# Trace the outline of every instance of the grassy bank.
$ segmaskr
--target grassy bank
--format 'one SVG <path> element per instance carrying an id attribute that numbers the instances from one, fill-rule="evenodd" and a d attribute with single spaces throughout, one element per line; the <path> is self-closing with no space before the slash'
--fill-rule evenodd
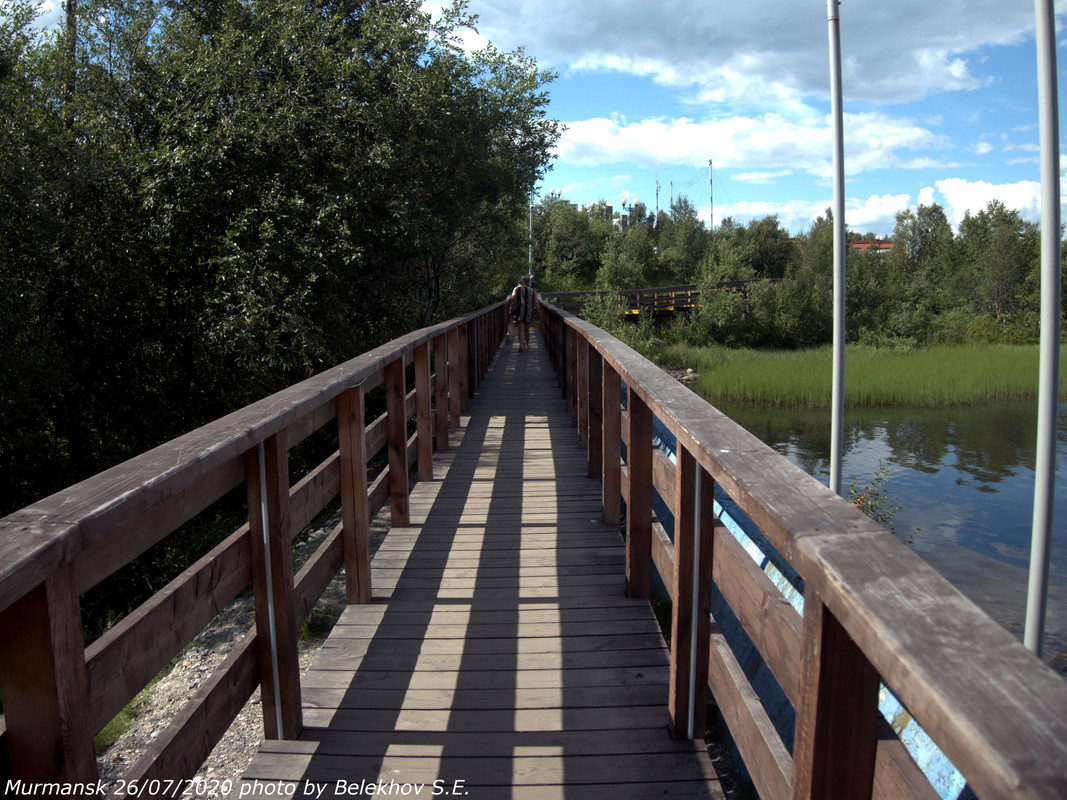
<path id="1" fill-rule="evenodd" d="M 930 407 L 985 403 L 993 400 L 1022 399 L 1037 396 L 1039 348 L 1033 346 L 966 345 L 906 351 L 886 350 L 859 346 L 846 348 L 845 403 L 850 406 L 904 405 Z M 723 400 L 737 403 L 775 407 L 828 408 L 831 402 L 832 348 L 799 351 L 770 351 L 736 350 L 718 346 L 703 347 L 671 346 L 661 349 L 654 357 L 663 366 L 693 369 L 701 375 L 699 384 L 693 387 L 710 401 Z M 1061 373 L 1067 363 L 1061 355 Z"/>

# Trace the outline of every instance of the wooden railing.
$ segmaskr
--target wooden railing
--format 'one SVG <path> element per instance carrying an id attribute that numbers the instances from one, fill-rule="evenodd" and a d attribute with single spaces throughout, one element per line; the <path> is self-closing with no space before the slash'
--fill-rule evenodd
<path id="1" fill-rule="evenodd" d="M 267 738 L 294 738 L 302 728 L 296 628 L 343 565 L 348 603 L 370 601 L 369 520 L 389 500 L 393 525 L 407 525 L 409 464 L 417 460 L 420 479 L 432 477 L 432 449 L 448 447 L 448 424 L 455 424 L 507 331 L 505 304 L 412 333 L 183 436 L 0 520 L 0 689 L 5 715 L 0 721 L 0 781 L 58 782 L 93 796 L 98 776 L 92 738 L 250 582 L 254 590 L 256 624 L 125 777 L 146 796 L 171 794 L 194 773 L 258 686 L 261 690 Z M 247 487 L 249 521 L 90 646 L 84 648 L 78 597 L 244 482 Z M 292 538 L 339 494 L 343 518 L 297 575 L 293 575 Z M 337 452 L 290 486 L 288 452 L 296 444 L 336 420 Z M 366 392 L 384 383 L 387 412 L 367 426 L 364 419 Z M 370 483 L 367 462 L 385 448 L 389 465 Z M 407 365 L 414 363 L 414 391 L 406 385 Z M 409 439 L 407 426 L 414 417 L 416 431 Z"/>
<path id="2" fill-rule="evenodd" d="M 629 314 L 642 313 L 664 316 L 687 311 L 696 307 L 700 296 L 700 287 L 695 284 L 614 291 L 562 292 L 547 292 L 542 295 L 543 299 L 570 313 L 581 314 L 585 304 L 591 300 L 614 299 L 621 313 Z M 713 288 L 724 291 L 745 293 L 751 281 L 729 281 L 715 284 Z"/>
<path id="3" fill-rule="evenodd" d="M 626 581 L 631 596 L 648 597 L 654 567 L 672 599 L 670 721 L 677 735 L 702 737 L 706 694 L 709 687 L 763 800 L 816 797 L 935 798 L 934 789 L 877 709 L 880 685 L 885 682 L 982 799 L 1001 798 L 1063 798 L 1067 789 L 1067 684 L 891 534 L 612 336 L 564 311 L 546 305 L 541 326 L 576 423 L 579 444 L 588 448 L 589 474 L 602 480 L 604 521 L 620 522 L 620 500 L 625 501 Z M 708 609 L 712 580 L 796 710 L 792 752 L 784 744 Z M 712 497 L 717 484 L 803 579 L 803 614 L 798 613 L 714 515 Z M 674 463 L 652 443 L 654 415 L 676 439 Z M 673 542 L 652 513 L 653 487 L 673 514 Z"/>

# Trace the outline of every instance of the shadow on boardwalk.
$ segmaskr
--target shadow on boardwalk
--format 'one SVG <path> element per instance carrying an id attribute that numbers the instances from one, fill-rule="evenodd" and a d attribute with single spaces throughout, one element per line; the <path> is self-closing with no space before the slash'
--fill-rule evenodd
<path id="1" fill-rule="evenodd" d="M 536 343 L 530 352 L 502 351 L 449 449 L 435 457 L 436 480 L 418 483 L 411 497 L 411 526 L 391 530 L 373 559 L 374 603 L 346 609 L 302 685 L 305 730 L 298 741 L 266 742 L 244 775 L 244 795 L 349 796 L 466 796 L 472 798 L 580 798 L 723 797 L 702 742 L 672 741 L 667 734 L 667 651 L 648 602 L 624 597 L 624 546 L 617 529 L 600 522 L 600 484 L 587 477 L 587 466 L 547 359 Z"/>

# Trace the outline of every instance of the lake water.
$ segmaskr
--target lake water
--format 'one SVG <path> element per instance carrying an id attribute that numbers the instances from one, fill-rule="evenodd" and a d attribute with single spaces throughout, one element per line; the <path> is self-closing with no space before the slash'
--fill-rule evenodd
<path id="1" fill-rule="evenodd" d="M 910 546 L 954 585 L 1021 641 L 1025 614 L 1032 518 L 1037 411 L 1035 402 L 931 410 L 900 408 L 845 410 L 844 486 L 855 476 L 861 488 L 875 478 L 882 463 L 889 467 L 884 490 L 900 508 L 893 519 L 897 534 L 905 537 L 919 528 Z M 830 413 L 747 409 L 717 403 L 718 407 L 773 448 L 827 485 L 829 481 Z M 1043 658 L 1062 671 L 1067 669 L 1067 404 L 1061 404 L 1049 597 Z"/>

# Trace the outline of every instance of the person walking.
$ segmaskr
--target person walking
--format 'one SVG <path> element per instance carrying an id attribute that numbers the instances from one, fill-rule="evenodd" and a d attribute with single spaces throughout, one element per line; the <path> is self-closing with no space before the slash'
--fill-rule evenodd
<path id="1" fill-rule="evenodd" d="M 530 285 L 530 276 L 522 276 L 519 283 L 513 291 L 509 299 L 509 311 L 516 325 L 519 352 L 529 350 L 529 335 L 530 327 L 537 309 L 538 299 L 537 292 Z"/>

